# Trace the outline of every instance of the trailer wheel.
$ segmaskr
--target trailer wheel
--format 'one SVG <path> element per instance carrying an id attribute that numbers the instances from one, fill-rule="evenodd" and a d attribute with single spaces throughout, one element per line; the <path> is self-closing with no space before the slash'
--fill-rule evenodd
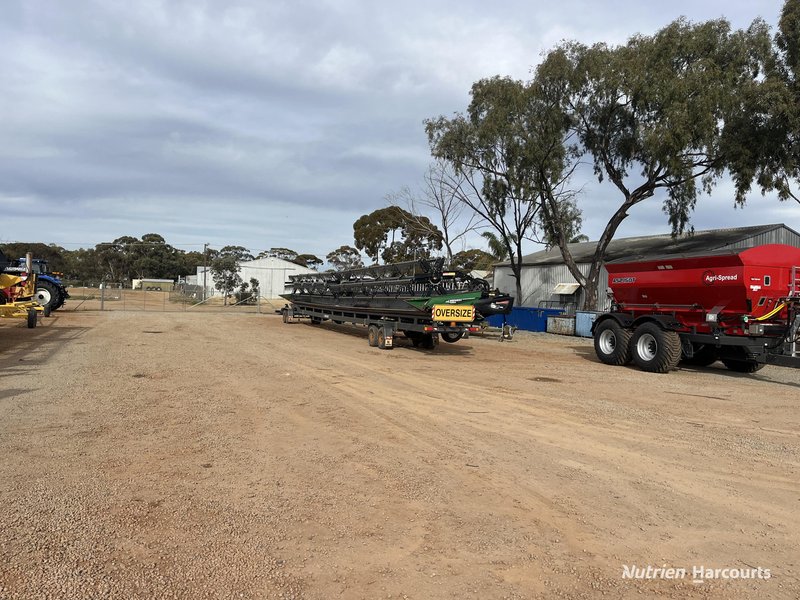
<path id="1" fill-rule="evenodd" d="M 594 345 L 596 354 L 601 361 L 606 364 L 617 366 L 625 365 L 631 362 L 631 347 L 630 342 L 632 334 L 630 330 L 623 328 L 615 319 L 607 319 L 599 324 L 594 335 Z"/>
<path id="2" fill-rule="evenodd" d="M 378 327 L 375 325 L 370 325 L 368 328 L 368 342 L 369 346 L 374 347 L 378 347 Z"/>
<path id="3" fill-rule="evenodd" d="M 722 361 L 726 368 L 732 371 L 742 373 L 753 373 L 761 369 L 766 365 L 753 360 L 744 360 L 722 359 Z"/>
<path id="4" fill-rule="evenodd" d="M 711 365 L 719 359 L 716 349 L 710 346 L 706 345 L 697 350 L 696 350 L 691 358 L 683 357 L 682 362 L 688 365 L 704 367 Z"/>
<path id="5" fill-rule="evenodd" d="M 34 309 L 29 309 L 27 313 L 27 327 L 32 329 L 36 327 L 37 323 L 37 311 Z"/>
<path id="6" fill-rule="evenodd" d="M 392 349 L 391 345 L 387 346 L 385 332 L 383 327 L 376 327 L 377 331 L 377 345 L 379 349 Z"/>
<path id="7" fill-rule="evenodd" d="M 444 332 L 440 334 L 442 340 L 448 343 L 454 343 L 458 341 L 463 337 L 464 333 L 463 331 L 459 332 Z"/>
<path id="8" fill-rule="evenodd" d="M 310 321 L 312 325 L 319 325 L 322 323 L 322 319 L 317 317 L 311 317 Z"/>
<path id="9" fill-rule="evenodd" d="M 433 334 L 425 334 L 422 338 L 420 343 L 423 348 L 431 350 L 436 348 L 437 344 L 438 346 L 439 337 Z"/>
<path id="10" fill-rule="evenodd" d="M 675 368 L 679 363 L 681 356 L 681 344 L 679 335 L 673 331 L 666 331 L 654 323 L 644 323 L 635 330 L 630 345 L 634 363 L 646 372 L 665 373 Z"/>

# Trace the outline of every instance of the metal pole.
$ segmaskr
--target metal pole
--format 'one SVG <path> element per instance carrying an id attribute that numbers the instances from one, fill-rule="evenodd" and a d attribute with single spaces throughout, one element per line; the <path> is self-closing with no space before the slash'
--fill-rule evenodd
<path id="1" fill-rule="evenodd" d="M 105 289 L 105 284 L 101 282 L 100 287 L 100 311 L 104 311 Z"/>
<path id="2" fill-rule="evenodd" d="M 260 314 L 261 314 L 261 304 L 260 302 L 261 298 L 260 293 L 260 289 L 258 294 L 257 292 L 257 313 Z"/>
<path id="3" fill-rule="evenodd" d="M 203 303 L 206 299 L 207 280 L 208 262 L 208 248 L 209 244 L 207 242 L 204 246 L 204 260 L 203 283 Z"/>

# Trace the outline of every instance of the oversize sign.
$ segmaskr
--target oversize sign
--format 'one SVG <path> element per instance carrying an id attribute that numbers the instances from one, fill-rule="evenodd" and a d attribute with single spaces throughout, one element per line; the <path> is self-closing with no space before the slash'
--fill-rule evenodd
<path id="1" fill-rule="evenodd" d="M 475 318 L 475 307 L 471 305 L 448 305 L 434 305 L 432 312 L 432 317 L 434 321 L 441 322 L 472 322 Z"/>

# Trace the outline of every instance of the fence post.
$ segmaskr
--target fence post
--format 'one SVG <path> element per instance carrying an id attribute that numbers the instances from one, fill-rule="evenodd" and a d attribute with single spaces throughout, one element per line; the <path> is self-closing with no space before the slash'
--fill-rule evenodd
<path id="1" fill-rule="evenodd" d="M 100 311 L 104 311 L 105 289 L 105 283 L 100 283 Z"/>
<path id="2" fill-rule="evenodd" d="M 257 314 L 261 314 L 261 301 L 260 303 L 261 297 L 259 292 L 257 295 Z"/>

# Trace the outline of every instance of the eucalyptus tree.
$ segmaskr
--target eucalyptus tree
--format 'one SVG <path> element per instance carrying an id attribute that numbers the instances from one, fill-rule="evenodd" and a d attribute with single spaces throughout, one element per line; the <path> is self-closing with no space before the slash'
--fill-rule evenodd
<path id="1" fill-rule="evenodd" d="M 753 165 L 737 158 L 746 137 L 754 132 L 747 124 L 752 99 L 762 91 L 765 69 L 770 60 L 770 29 L 761 21 L 756 21 L 746 30 L 735 30 L 723 19 L 694 24 L 679 19 L 651 36 L 635 35 L 624 46 L 610 47 L 601 43 L 590 47 L 570 41 L 551 50 L 537 69 L 531 85 L 532 94 L 560 106 L 565 118 L 565 140 L 572 136 L 566 155 L 575 160 L 590 160 L 598 182 L 608 180 L 616 191 L 618 200 L 609 206 L 609 217 L 598 240 L 588 274 L 582 274 L 571 255 L 566 232 L 555 227 L 550 232 L 574 278 L 585 288 L 585 308 L 597 307 L 597 288 L 605 250 L 631 209 L 650 198 L 662 199 L 662 207 L 675 235 L 689 229 L 690 217 L 701 192 L 710 192 L 729 169 L 734 176 Z M 562 199 L 551 193 L 551 182 L 543 176 L 543 211 L 555 214 L 564 209 Z"/>
<path id="2" fill-rule="evenodd" d="M 471 101 L 465 114 L 457 114 L 451 118 L 441 116 L 426 121 L 426 129 L 433 156 L 450 164 L 452 168 L 449 184 L 459 201 L 471 209 L 502 245 L 508 258 L 515 282 L 518 301 L 522 299 L 521 281 L 523 240 L 531 235 L 540 216 L 540 203 L 544 176 L 550 185 L 553 198 L 558 202 L 570 173 L 566 162 L 567 147 L 562 143 L 563 117 L 556 106 L 545 104 L 523 82 L 506 77 L 494 77 L 476 82 L 471 88 Z"/>

